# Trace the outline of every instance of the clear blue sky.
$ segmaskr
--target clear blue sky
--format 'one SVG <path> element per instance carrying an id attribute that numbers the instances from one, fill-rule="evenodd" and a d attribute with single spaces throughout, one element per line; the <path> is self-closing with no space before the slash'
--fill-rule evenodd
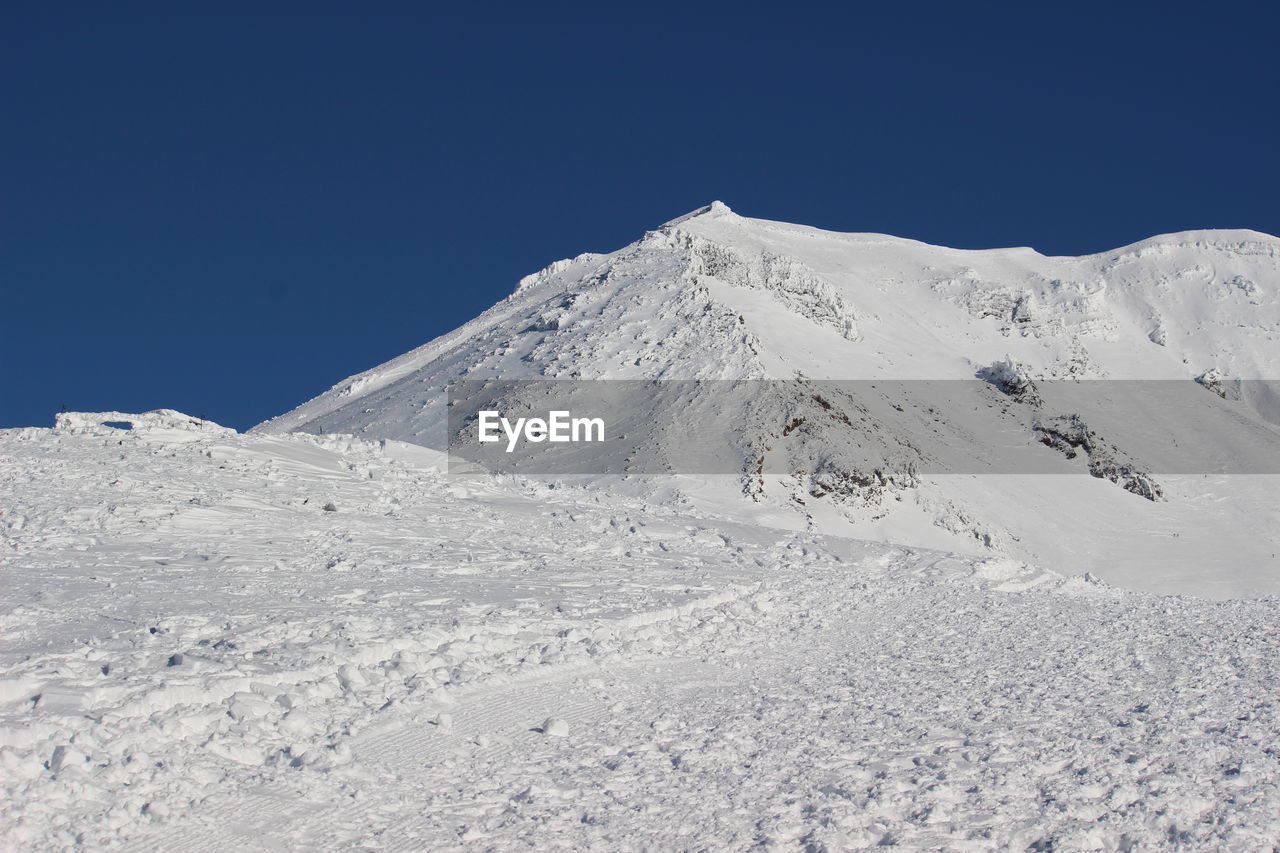
<path id="1" fill-rule="evenodd" d="M 619 248 L 660 223 L 718 197 L 745 215 L 851 231 L 881 231 L 961 247 L 1029 245 L 1045 253 L 1097 252 L 1165 231 L 1237 226 L 1280 233 L 1280 66 L 1276 4 L 685 3 L 46 3 L 6 4 L 0 24 L 2 138 L 0 182 L 1 426 L 47 425 L 62 404 L 77 410 L 176 408 L 242 429 L 296 405 L 331 385 L 459 325 L 510 291 L 518 278 L 562 256 Z"/>

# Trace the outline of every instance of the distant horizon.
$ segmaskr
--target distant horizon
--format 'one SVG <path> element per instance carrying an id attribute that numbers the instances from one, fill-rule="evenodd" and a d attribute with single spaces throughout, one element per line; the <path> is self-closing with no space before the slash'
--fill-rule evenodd
<path id="1" fill-rule="evenodd" d="M 8 370 L 0 427 L 51 426 L 56 411 L 179 409 L 242 430 L 287 411 L 337 383 L 458 327 L 511 292 L 518 280 L 565 256 L 614 251 L 667 220 L 719 198 L 742 215 L 849 233 L 880 233 L 958 249 L 1029 248 L 1049 256 L 1096 254 L 1182 230 L 1243 230 L 1280 234 L 1280 176 L 1273 150 L 1280 119 L 1267 105 L 1280 85 L 1271 39 L 1280 9 L 1244 4 L 1193 17 L 1101 5 L 1057 9 L 776 7 L 748 4 L 650 5 L 643 11 L 586 7 L 437 8 L 394 2 L 360 12 L 324 1 L 200 9 L 148 2 L 109 7 L 86 3 L 9 9 L 2 34 L 6 144 L 0 286 L 7 312 L 0 359 Z"/>

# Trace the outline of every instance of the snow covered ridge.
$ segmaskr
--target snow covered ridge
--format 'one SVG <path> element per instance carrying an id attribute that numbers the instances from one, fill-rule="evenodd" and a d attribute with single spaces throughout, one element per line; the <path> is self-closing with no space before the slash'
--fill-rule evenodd
<path id="1" fill-rule="evenodd" d="M 444 452 L 458 435 L 447 404 L 450 384 L 469 380 L 781 381 L 973 381 L 1001 363 L 1015 364 L 1027 380 L 1195 381 L 1261 425 L 1280 426 L 1280 239 L 1253 231 L 1195 231 L 1159 236 L 1123 248 L 1081 257 L 1045 257 L 1028 248 L 957 250 L 879 234 L 845 234 L 743 217 L 718 202 L 666 223 L 613 253 L 579 255 L 525 279 L 514 293 L 456 331 L 335 386 L 331 391 L 254 429 L 261 433 L 337 433 L 410 442 Z M 707 512 L 749 519 L 766 506 L 782 524 L 907 544 L 1014 557 L 1065 571 L 1090 570 L 1113 582 L 1146 589 L 1226 595 L 1280 592 L 1274 554 L 1280 549 L 1280 485 L 1264 478 L 1163 476 L 1131 461 L 1144 442 L 1118 439 L 1170 426 L 1159 408 L 1139 412 L 1118 430 L 1085 413 L 1008 395 L 1005 403 L 1019 424 L 1010 438 L 1018 447 L 1034 444 L 1098 482 L 1056 477 L 961 478 L 920 458 L 919 428 L 931 428 L 908 396 L 885 402 L 869 425 L 857 409 L 825 409 L 802 395 L 793 401 L 740 400 L 731 408 L 702 407 L 701 422 L 749 423 L 773 407 L 757 434 L 710 470 L 732 472 L 719 480 L 650 484 L 652 497 L 679 495 Z M 678 428 L 661 435 L 640 424 L 617 434 L 643 438 L 640 458 L 661 461 L 683 438 Z M 869 440 L 877 450 L 912 444 L 887 464 L 875 464 L 861 449 Z M 944 410 L 940 431 L 957 437 L 971 424 Z M 787 444 L 805 444 L 804 464 L 790 468 Z M 998 443 L 999 432 L 976 433 L 978 449 Z M 589 465 L 568 470 L 603 470 L 598 454 Z M 1169 468 L 1206 473 L 1229 467 Z M 796 416 L 804 423 L 779 437 Z M 1195 577 L 1215 577 L 1212 591 Z"/>
<path id="2" fill-rule="evenodd" d="M 522 281 L 517 291 L 469 324 L 412 352 L 334 386 L 333 390 L 258 429 L 346 432 L 424 442 L 443 449 L 441 394 L 449 381 L 462 378 L 755 378 L 760 377 L 965 379 L 1003 357 L 1012 357 L 1043 377 L 1192 378 L 1212 368 L 1231 378 L 1266 379 L 1280 376 L 1276 329 L 1279 322 L 1280 240 L 1254 231 L 1192 232 L 1158 237 L 1114 251 L 1076 258 L 1047 258 L 1027 249 L 971 251 L 942 248 L 883 235 L 841 234 L 741 217 L 719 202 L 668 223 L 623 249 L 561 261 Z"/>
<path id="3" fill-rule="evenodd" d="M 0 847 L 25 850 L 452 849 L 807 846 L 834 849 L 1268 849 L 1279 830 L 1276 694 L 1280 687 L 1280 598 L 1218 602 L 1129 592 L 1080 573 L 1068 578 L 1018 560 L 949 554 L 775 528 L 766 512 L 747 523 L 705 517 L 689 503 L 654 504 L 632 493 L 498 475 L 445 473 L 441 454 L 415 445 L 331 435 L 243 435 L 172 412 L 67 414 L 56 429 L 0 430 Z"/>

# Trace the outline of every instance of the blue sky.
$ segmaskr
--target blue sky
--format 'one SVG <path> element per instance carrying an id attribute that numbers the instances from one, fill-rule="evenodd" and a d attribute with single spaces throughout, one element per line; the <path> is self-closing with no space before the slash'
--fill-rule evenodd
<path id="1" fill-rule="evenodd" d="M 0 107 L 5 117 L 1 166 L 0 294 L 3 298 L 1 426 L 47 425 L 61 405 L 78 410 L 176 408 L 243 429 L 466 321 L 511 290 L 518 278 L 566 255 L 619 248 L 649 228 L 718 197 L 745 215 L 850 231 L 880 231 L 960 247 L 1028 245 L 1048 254 L 1102 251 L 1164 231 L 1236 226 L 1280 233 L 1275 4 L 1234 4 L 753 4 L 112 3 L 9 3 L 0 26 Z"/>

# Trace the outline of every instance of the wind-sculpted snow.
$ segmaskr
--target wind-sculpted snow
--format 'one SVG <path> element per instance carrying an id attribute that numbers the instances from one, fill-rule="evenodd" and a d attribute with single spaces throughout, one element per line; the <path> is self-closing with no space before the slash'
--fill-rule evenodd
<path id="1" fill-rule="evenodd" d="M 716 848 L 903 849 L 1268 849 L 1280 831 L 1275 696 L 1280 690 L 1280 600 L 1219 602 L 1127 592 L 1086 576 L 1066 577 L 1022 563 L 866 542 L 699 516 L 687 504 L 657 505 L 616 490 L 444 471 L 440 454 L 414 445 L 341 436 L 245 436 L 175 412 L 66 414 L 55 428 L 0 431 L 3 609 L 0 613 L 0 847 L 37 850 Z"/>

